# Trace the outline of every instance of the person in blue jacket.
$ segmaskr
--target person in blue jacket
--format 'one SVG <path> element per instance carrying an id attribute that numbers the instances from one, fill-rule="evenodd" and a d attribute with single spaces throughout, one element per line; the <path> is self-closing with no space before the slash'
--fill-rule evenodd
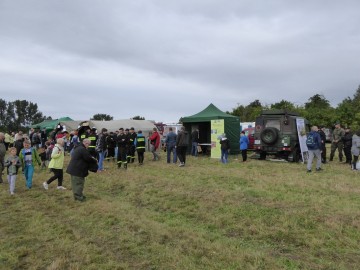
<path id="1" fill-rule="evenodd" d="M 247 136 L 246 136 L 244 131 L 242 131 L 240 135 L 240 148 L 242 156 L 243 162 L 246 162 L 247 160 L 247 151 L 249 143 L 249 140 Z"/>
<path id="2" fill-rule="evenodd" d="M 309 158 L 308 156 L 307 167 L 307 172 L 311 173 L 313 159 L 314 159 L 315 155 L 317 159 L 316 166 L 316 171 L 320 171 L 322 170 L 321 165 L 322 161 L 321 156 L 321 152 L 322 146 L 320 134 L 318 132 L 318 128 L 317 126 L 313 126 L 310 132 L 307 137 L 306 144 L 308 148 Z"/>

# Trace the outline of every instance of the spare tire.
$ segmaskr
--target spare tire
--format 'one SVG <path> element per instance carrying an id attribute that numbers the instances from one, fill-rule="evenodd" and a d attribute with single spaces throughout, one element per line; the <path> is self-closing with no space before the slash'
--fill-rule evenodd
<path id="1" fill-rule="evenodd" d="M 260 133 L 260 137 L 263 143 L 270 145 L 273 144 L 277 141 L 278 137 L 278 129 L 277 129 L 273 127 L 267 127 Z"/>

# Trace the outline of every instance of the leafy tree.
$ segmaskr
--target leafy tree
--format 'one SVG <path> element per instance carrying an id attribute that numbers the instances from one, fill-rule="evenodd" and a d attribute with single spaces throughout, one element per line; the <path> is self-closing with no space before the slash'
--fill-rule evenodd
<path id="1" fill-rule="evenodd" d="M 279 102 L 272 104 L 271 103 L 270 109 L 275 109 L 284 110 L 295 111 L 296 109 L 295 105 L 289 101 L 287 101 L 283 99 Z"/>
<path id="2" fill-rule="evenodd" d="M 47 117 L 44 117 L 42 113 L 38 111 L 38 107 L 36 103 L 29 102 L 25 100 L 16 100 L 12 102 L 7 102 L 3 100 L 0 100 L 0 127 L 4 130 L 11 131 L 20 130 L 25 128 L 34 123 L 43 121 Z"/>
<path id="3" fill-rule="evenodd" d="M 236 108 L 234 108 L 232 112 L 227 112 L 227 113 L 232 115 L 237 116 L 240 118 L 241 122 L 250 122 L 255 121 L 256 117 L 260 115 L 262 110 L 266 108 L 260 104 L 262 103 L 258 100 L 255 100 L 247 105 L 247 106 L 240 105 Z"/>
<path id="4" fill-rule="evenodd" d="M 136 116 L 130 119 L 134 120 L 145 120 L 145 117 L 138 116 Z"/>
<path id="5" fill-rule="evenodd" d="M 326 109 L 331 108 L 330 102 L 322 95 L 318 94 L 315 94 L 315 95 L 309 98 L 309 102 L 305 103 L 305 109 L 313 108 L 322 109 Z"/>
<path id="6" fill-rule="evenodd" d="M 113 119 L 113 117 L 109 115 L 105 114 L 95 114 L 90 120 L 108 121 L 114 120 Z"/>

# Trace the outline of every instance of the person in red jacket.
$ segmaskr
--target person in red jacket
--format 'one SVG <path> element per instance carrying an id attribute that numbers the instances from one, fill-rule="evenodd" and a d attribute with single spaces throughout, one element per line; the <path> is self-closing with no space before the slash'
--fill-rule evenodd
<path id="1" fill-rule="evenodd" d="M 157 128 L 153 128 L 153 132 L 152 134 L 149 138 L 150 144 L 150 150 L 153 155 L 153 161 L 159 160 L 160 158 L 156 151 L 159 147 L 160 143 L 160 136 L 158 132 L 157 133 Z"/>

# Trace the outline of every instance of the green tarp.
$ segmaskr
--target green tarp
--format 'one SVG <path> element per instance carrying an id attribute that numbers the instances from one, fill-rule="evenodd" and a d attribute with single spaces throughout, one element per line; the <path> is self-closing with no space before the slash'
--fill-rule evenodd
<path id="1" fill-rule="evenodd" d="M 230 140 L 231 150 L 231 154 L 239 154 L 240 126 L 240 118 L 232 115 L 227 114 L 222 111 L 212 104 L 211 104 L 203 110 L 198 113 L 191 116 L 183 117 L 181 120 L 187 131 L 191 134 L 192 130 L 197 127 L 199 129 L 200 143 L 211 143 L 211 120 L 220 119 L 224 119 L 224 129 L 228 139 Z"/>
<path id="2" fill-rule="evenodd" d="M 62 118 L 51 120 L 44 120 L 43 122 L 31 125 L 30 127 L 33 128 L 46 129 L 47 131 L 52 130 L 56 127 L 59 122 L 66 121 L 72 121 L 72 119 L 68 117 L 62 117 Z"/>

